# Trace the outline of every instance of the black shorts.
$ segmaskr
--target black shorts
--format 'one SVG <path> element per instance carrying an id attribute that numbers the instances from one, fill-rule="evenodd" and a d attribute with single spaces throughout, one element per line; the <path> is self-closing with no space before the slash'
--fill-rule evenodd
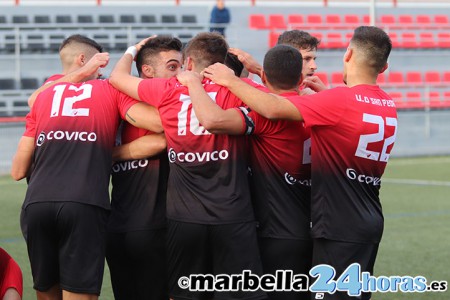
<path id="1" fill-rule="evenodd" d="M 309 272 L 312 265 L 312 252 L 313 244 L 312 240 L 279 239 L 278 238 L 262 237 L 258 238 L 264 274 L 274 274 L 275 276 L 277 270 L 291 270 L 295 274 L 301 274 L 309 276 Z M 289 292 L 272 292 L 268 293 L 270 300 L 310 300 L 310 294 L 308 291 L 302 292 Z"/>
<path id="2" fill-rule="evenodd" d="M 313 258 L 313 266 L 321 264 L 331 265 L 336 271 L 335 280 L 340 276 L 347 267 L 353 263 L 358 263 L 361 267 L 361 272 L 368 272 L 372 275 L 379 244 L 354 243 L 322 239 L 314 239 Z M 371 293 L 362 293 L 360 298 L 351 297 L 345 292 L 337 292 L 333 294 L 326 293 L 317 297 L 320 298 L 315 298 L 316 293 L 312 293 L 312 299 L 337 300 L 356 299 L 369 300 L 371 297 Z"/>
<path id="3" fill-rule="evenodd" d="M 150 294 L 152 300 L 165 300 L 169 299 L 168 295 L 167 280 L 166 245 L 166 228 L 162 229 L 145 230 L 115 233 L 109 232 L 107 236 L 106 256 L 110 272 L 114 298 L 118 300 L 148 299 Z"/>
<path id="4" fill-rule="evenodd" d="M 57 284 L 64 290 L 75 293 L 100 294 L 104 269 L 106 233 L 106 223 L 109 212 L 102 208 L 85 204 L 70 202 L 47 202 L 31 204 L 21 211 L 21 228 L 26 241 L 34 283 L 34 289 L 44 292 Z"/>
<path id="5" fill-rule="evenodd" d="M 256 224 L 252 222 L 218 225 L 208 225 L 187 223 L 169 220 L 168 225 L 168 262 L 169 284 L 169 294 L 172 299 L 229 299 L 266 299 L 266 293 L 260 290 L 253 292 L 238 291 L 234 292 L 198 292 L 180 288 L 178 282 L 181 277 L 188 277 L 192 274 L 210 274 L 214 275 L 223 274 L 242 274 L 243 270 L 250 270 L 253 274 L 262 275 L 262 268 L 257 244 L 256 229 Z"/>

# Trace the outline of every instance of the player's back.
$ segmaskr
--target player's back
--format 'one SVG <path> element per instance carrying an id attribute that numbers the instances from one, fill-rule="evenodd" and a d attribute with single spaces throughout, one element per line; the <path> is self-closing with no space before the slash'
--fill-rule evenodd
<path id="1" fill-rule="evenodd" d="M 255 130 L 249 141 L 250 146 L 252 175 L 251 177 L 253 201 L 255 205 L 256 216 L 259 223 L 259 236 L 282 238 L 310 238 L 310 201 L 311 165 L 310 149 L 311 145 L 310 130 L 304 127 L 303 122 L 299 122 L 280 120 L 271 121 L 251 111 L 249 115 L 255 123 Z M 279 95 L 284 97 L 299 96 L 296 92 Z"/>
<path id="2" fill-rule="evenodd" d="M 157 79 L 143 80 L 139 87 L 139 95 L 141 99 L 157 107 L 160 113 L 167 141 L 170 168 L 167 209 L 169 218 L 180 221 L 210 224 L 221 224 L 250 221 L 253 217 L 247 175 L 247 157 L 245 140 L 244 136 L 215 135 L 210 133 L 200 124 L 192 107 L 192 103 L 186 87 L 184 87 L 174 78 L 169 80 Z M 203 81 L 205 89 L 218 105 L 225 109 L 234 107 L 243 106 L 242 102 L 238 99 L 227 89 L 208 81 Z"/>
<path id="3" fill-rule="evenodd" d="M 60 83 L 40 93 L 31 111 L 27 117 L 27 134 L 36 138 L 36 145 L 33 163 L 33 168 L 25 201 L 24 206 L 34 202 L 53 201 L 72 201 L 96 205 L 109 209 L 108 185 L 111 162 L 111 154 L 120 115 L 124 116 L 126 111 L 135 101 L 114 89 L 104 80 L 93 80 L 81 84 Z"/>
<path id="4" fill-rule="evenodd" d="M 397 115 L 395 105 L 391 98 L 376 85 L 359 85 L 351 88 L 341 87 L 319 93 L 315 95 L 304 97 L 298 106 L 305 120 L 306 125 L 311 126 L 312 144 L 312 187 L 313 234 L 318 237 L 355 242 L 376 242 L 380 240 L 383 228 L 383 219 L 379 193 L 381 179 L 394 143 L 397 127 Z"/>

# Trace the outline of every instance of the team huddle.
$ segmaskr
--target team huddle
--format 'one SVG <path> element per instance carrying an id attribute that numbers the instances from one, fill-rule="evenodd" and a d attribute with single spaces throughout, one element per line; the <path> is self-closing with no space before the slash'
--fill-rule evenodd
<path id="1" fill-rule="evenodd" d="M 169 36 L 150 37 L 129 48 L 115 65 L 108 79 L 100 79 L 100 69 L 109 62 L 109 57 L 94 40 L 76 34 L 63 41 L 60 50 L 63 73 L 51 77 L 29 99 L 31 110 L 26 119 L 26 130 L 18 145 L 11 173 L 16 180 L 27 178 L 28 187 L 21 213 L 21 228 L 27 244 L 37 299 L 97 299 L 101 290 L 105 258 L 109 266 L 115 299 L 354 299 L 344 292 L 324 293 L 256 289 L 196 290 L 180 285 L 181 279 L 193 274 L 234 275 L 247 271 L 259 276 L 285 270 L 308 277 L 312 267 L 323 264 L 334 268 L 338 277 L 351 263 L 358 263 L 363 271 L 372 273 L 383 230 L 383 217 L 379 194 L 381 179 L 394 143 L 397 129 L 397 113 L 391 98 L 375 84 L 378 74 L 385 71 L 392 44 L 386 33 L 377 27 L 361 26 L 356 29 L 343 59 L 345 86 L 329 89 L 314 75 L 316 52 L 320 41 L 303 31 L 287 31 L 280 36 L 278 44 L 267 52 L 262 66 L 244 51 L 229 47 L 224 37 L 217 32 L 199 33 L 183 47 L 179 39 Z M 261 84 L 247 78 L 249 73 L 260 77 Z M 134 60 L 140 77 L 131 75 Z M 362 293 L 357 299 L 370 299 L 370 293 Z"/>

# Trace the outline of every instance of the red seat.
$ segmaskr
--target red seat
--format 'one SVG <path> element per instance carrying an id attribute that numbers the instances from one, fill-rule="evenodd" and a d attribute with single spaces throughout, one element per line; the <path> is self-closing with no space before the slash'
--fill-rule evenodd
<path id="1" fill-rule="evenodd" d="M 422 73 L 420 72 L 414 71 L 410 71 L 406 73 L 406 83 L 411 84 L 413 84 L 418 85 L 423 84 L 422 75 Z"/>
<path id="2" fill-rule="evenodd" d="M 446 84 L 450 84 L 450 71 L 447 71 L 443 73 L 442 78 L 442 82 Z"/>
<path id="3" fill-rule="evenodd" d="M 304 25 L 304 19 L 303 15 L 297 14 L 290 14 L 292 15 L 288 15 L 288 23 L 289 27 L 294 29 L 297 28 L 302 28 Z"/>
<path id="4" fill-rule="evenodd" d="M 326 44 L 328 49 L 334 49 L 343 48 L 347 45 L 345 43 L 344 45 L 342 34 L 339 32 L 329 32 L 327 33 L 326 34 Z"/>
<path id="5" fill-rule="evenodd" d="M 404 76 L 402 72 L 394 71 L 393 72 L 389 72 L 388 76 L 388 80 L 387 80 L 389 84 L 404 84 Z"/>
<path id="6" fill-rule="evenodd" d="M 419 43 L 418 43 L 417 39 L 416 34 L 415 32 L 402 32 L 401 35 L 401 46 L 404 48 L 418 48 Z"/>
<path id="7" fill-rule="evenodd" d="M 450 91 L 445 91 L 443 94 L 443 100 L 446 101 L 450 101 Z"/>
<path id="8" fill-rule="evenodd" d="M 431 48 L 435 48 L 437 47 L 437 43 L 434 36 L 433 32 L 420 32 L 419 36 L 419 40 L 418 45 L 420 48 L 427 48 L 427 49 Z"/>
<path id="9" fill-rule="evenodd" d="M 434 22 L 435 26 L 440 27 L 448 27 L 450 25 L 449 23 L 449 19 L 447 15 L 435 15 L 434 18 Z"/>
<path id="10" fill-rule="evenodd" d="M 268 25 L 270 29 L 286 29 L 287 27 L 284 17 L 284 15 L 278 14 L 271 14 L 273 15 L 269 15 L 269 23 Z"/>
<path id="11" fill-rule="evenodd" d="M 443 94 L 443 100 L 442 98 L 443 104 L 441 104 L 445 107 L 450 107 L 450 91 L 445 91 Z"/>
<path id="12" fill-rule="evenodd" d="M 412 15 L 399 15 L 398 18 L 398 24 L 400 28 L 411 28 L 416 27 L 418 26 L 414 26 L 414 19 Z"/>
<path id="13" fill-rule="evenodd" d="M 359 26 L 360 24 L 360 20 L 358 15 L 354 14 L 350 14 L 348 15 L 344 15 L 344 23 L 350 28 L 355 28 Z"/>
<path id="14" fill-rule="evenodd" d="M 441 108 L 445 107 L 445 102 L 440 100 L 442 97 L 439 91 L 429 91 L 427 96 L 429 97 L 426 99 L 428 102 L 429 107 L 434 108 Z"/>
<path id="15" fill-rule="evenodd" d="M 307 15 L 307 20 L 306 18 L 307 23 L 307 27 L 308 26 L 312 28 L 320 28 L 324 26 L 323 21 L 323 19 L 321 15 L 317 14 L 309 14 L 311 15 Z"/>
<path id="16" fill-rule="evenodd" d="M 267 29 L 268 27 L 266 23 L 266 19 L 265 15 L 261 14 L 254 14 L 249 16 L 249 28 L 252 29 Z"/>
<path id="17" fill-rule="evenodd" d="M 397 23 L 394 15 L 381 15 L 380 18 L 380 22 L 383 27 L 396 27 Z"/>
<path id="18" fill-rule="evenodd" d="M 427 71 L 424 76 L 425 82 L 425 83 L 430 84 L 440 84 L 441 82 L 441 77 L 439 72 L 437 71 Z"/>
<path id="19" fill-rule="evenodd" d="M 321 81 L 327 86 L 329 86 L 328 74 L 325 72 L 316 72 L 315 75 L 318 76 Z"/>
<path id="20" fill-rule="evenodd" d="M 270 31 L 269 36 L 269 47 L 271 48 L 275 46 L 277 44 L 278 40 L 279 37 L 281 33 L 279 32 L 274 31 Z"/>
<path id="21" fill-rule="evenodd" d="M 370 23 L 370 16 L 368 15 L 363 15 L 362 20 L 363 20 L 363 24 L 365 25 L 369 25 Z"/>
<path id="22" fill-rule="evenodd" d="M 438 32 L 437 35 L 437 46 L 440 48 L 450 48 L 450 33 L 448 32 Z"/>
<path id="23" fill-rule="evenodd" d="M 323 33 L 321 32 L 310 32 L 310 35 L 315 37 L 320 41 L 322 42 L 320 44 L 321 46 L 326 47 L 326 45 L 324 46 L 323 41 Z"/>
<path id="24" fill-rule="evenodd" d="M 410 108 L 424 108 L 425 106 L 425 102 L 421 99 L 423 98 L 421 93 L 419 92 L 406 92 L 407 103 L 407 107 Z"/>
<path id="25" fill-rule="evenodd" d="M 417 15 L 416 18 L 416 22 L 419 27 L 423 29 L 427 29 L 432 27 L 431 15 Z"/>
<path id="26" fill-rule="evenodd" d="M 398 38 L 397 32 L 392 32 L 392 31 L 388 33 L 388 34 L 390 38 L 392 43 L 392 47 L 395 48 L 400 48 L 402 46 Z"/>
<path id="27" fill-rule="evenodd" d="M 395 103 L 396 104 L 396 108 L 400 109 L 405 108 L 406 108 L 406 103 L 404 100 L 403 94 L 400 92 L 389 92 L 388 94 L 392 99 Z"/>
<path id="28" fill-rule="evenodd" d="M 331 73 L 331 84 L 334 86 L 341 86 L 346 84 L 343 81 L 343 73 L 341 72 L 335 72 Z"/>
<path id="29" fill-rule="evenodd" d="M 333 28 L 344 28 L 341 18 L 341 16 L 337 14 L 330 14 L 325 16 L 325 21 L 328 27 Z"/>

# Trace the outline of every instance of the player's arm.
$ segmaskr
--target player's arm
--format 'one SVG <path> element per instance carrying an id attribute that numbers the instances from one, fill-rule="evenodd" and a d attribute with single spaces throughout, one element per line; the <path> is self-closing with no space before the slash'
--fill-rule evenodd
<path id="1" fill-rule="evenodd" d="M 244 66 L 245 69 L 251 73 L 255 74 L 261 77 L 262 66 L 248 53 L 240 49 L 236 48 L 229 48 L 229 52 L 237 56 L 239 60 Z"/>
<path id="2" fill-rule="evenodd" d="M 190 96 L 194 110 L 199 121 L 205 129 L 214 134 L 243 134 L 245 128 L 244 126 L 242 117 L 239 111 L 233 108 L 225 110 L 218 106 L 205 91 L 201 82 L 201 76 L 197 73 L 189 71 L 184 71 L 176 76 L 179 82 L 188 87 Z"/>
<path id="3" fill-rule="evenodd" d="M 11 171 L 11 175 L 14 180 L 18 181 L 28 176 L 32 162 L 32 159 L 34 151 L 35 145 L 35 138 L 26 136 L 22 136 L 19 142 L 17 150 L 13 158 Z"/>
<path id="4" fill-rule="evenodd" d="M 137 102 L 128 109 L 125 116 L 125 120 L 135 127 L 141 128 L 157 133 L 162 133 L 163 129 L 161 121 L 158 110 L 154 107 L 146 103 L 142 102 Z"/>
<path id="5" fill-rule="evenodd" d="M 43 85 L 32 93 L 28 100 L 28 104 L 31 108 L 35 101 L 37 96 L 44 90 L 55 85 L 56 84 L 62 82 L 71 82 L 75 83 L 84 81 L 91 76 L 97 72 L 99 68 L 103 68 L 108 64 L 109 60 L 109 53 L 105 52 L 95 54 L 84 66 L 56 80 Z"/>
<path id="6" fill-rule="evenodd" d="M 136 77 L 131 75 L 132 68 L 132 64 L 135 57 L 142 47 L 152 36 L 141 41 L 134 46 L 130 46 L 116 64 L 113 69 L 109 77 L 109 81 L 113 86 L 119 90 L 135 99 L 140 100 L 138 92 L 138 88 L 140 83 L 143 79 Z"/>
<path id="7" fill-rule="evenodd" d="M 316 92 L 319 92 L 327 89 L 327 87 L 318 76 L 309 76 L 311 77 L 306 77 L 302 82 L 302 86 L 306 88 L 310 88 L 312 90 Z"/>
<path id="8" fill-rule="evenodd" d="M 268 119 L 282 119 L 298 121 L 302 121 L 303 118 L 296 106 L 287 99 L 283 97 L 263 92 L 249 85 L 234 75 L 232 71 L 224 65 L 219 63 L 217 63 L 206 68 L 203 73 L 205 77 L 206 77 L 218 84 L 226 87 L 235 95 L 245 103 L 254 111 Z"/>
<path id="9" fill-rule="evenodd" d="M 121 161 L 137 159 L 142 159 L 154 156 L 160 153 L 165 150 L 167 145 L 165 137 L 163 133 L 158 134 L 149 134 L 138 138 L 131 142 L 118 146 L 114 147 L 113 152 L 113 161 Z"/>

